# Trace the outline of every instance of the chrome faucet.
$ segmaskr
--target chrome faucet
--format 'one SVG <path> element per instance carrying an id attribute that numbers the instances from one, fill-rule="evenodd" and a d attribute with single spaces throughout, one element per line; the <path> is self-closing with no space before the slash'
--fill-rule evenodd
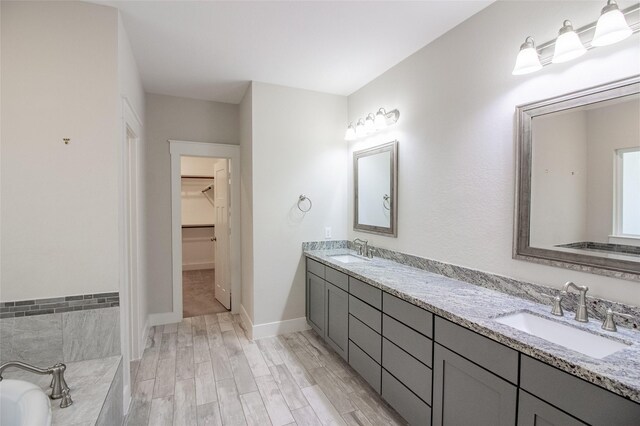
<path id="1" fill-rule="evenodd" d="M 357 249 L 358 254 L 362 256 L 366 256 L 369 252 L 368 247 L 368 240 L 363 240 L 359 238 L 355 238 L 353 242 Z"/>
<path id="2" fill-rule="evenodd" d="M 587 286 L 577 286 L 574 282 L 568 281 L 563 288 L 562 294 L 565 295 L 567 294 L 569 289 L 572 288 L 578 291 L 580 295 L 578 305 L 576 309 L 575 320 L 581 322 L 588 322 L 588 314 L 586 304 L 586 294 L 589 289 Z"/>
<path id="3" fill-rule="evenodd" d="M 37 374 L 43 375 L 52 374 L 52 380 L 50 386 L 52 389 L 50 396 L 51 399 L 61 399 L 60 407 L 65 408 L 73 404 L 70 394 L 70 390 L 64 378 L 64 372 L 66 369 L 66 365 L 62 363 L 58 363 L 51 367 L 45 369 L 37 367 L 18 361 L 11 361 L 0 365 L 0 381 L 3 380 L 2 374 L 6 368 L 15 367 Z"/>

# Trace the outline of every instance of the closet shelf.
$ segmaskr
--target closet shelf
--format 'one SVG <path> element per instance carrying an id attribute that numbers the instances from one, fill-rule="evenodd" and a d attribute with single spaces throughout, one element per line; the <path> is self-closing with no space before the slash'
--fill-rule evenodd
<path id="1" fill-rule="evenodd" d="M 213 224 L 190 224 L 186 225 L 182 225 L 182 228 L 213 228 L 216 226 Z"/>
<path id="2" fill-rule="evenodd" d="M 212 176 L 204 176 L 188 175 L 185 175 L 181 176 L 181 179 L 197 179 L 208 180 L 212 180 L 215 178 Z"/>

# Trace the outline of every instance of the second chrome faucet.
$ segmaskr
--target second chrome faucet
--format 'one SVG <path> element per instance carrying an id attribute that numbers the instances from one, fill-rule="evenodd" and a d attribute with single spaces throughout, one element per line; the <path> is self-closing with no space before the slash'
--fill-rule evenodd
<path id="1" fill-rule="evenodd" d="M 581 322 L 588 322 L 588 313 L 586 303 L 586 294 L 590 288 L 586 286 L 579 286 L 569 280 L 564 286 L 560 296 L 554 296 L 554 302 L 552 311 L 552 315 L 563 316 L 562 301 L 568 293 L 570 289 L 576 289 L 579 293 L 579 297 L 578 304 L 575 315 L 575 320 Z"/>

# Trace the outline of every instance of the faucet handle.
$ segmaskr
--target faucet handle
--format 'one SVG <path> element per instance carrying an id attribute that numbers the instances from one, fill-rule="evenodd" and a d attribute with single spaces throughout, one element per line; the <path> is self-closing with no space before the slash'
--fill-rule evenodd
<path id="1" fill-rule="evenodd" d="M 617 332 L 617 327 L 613 316 L 618 316 L 629 319 L 635 318 L 631 315 L 626 314 L 613 311 L 611 308 L 608 308 L 606 312 L 606 317 L 603 323 L 601 328 L 607 331 Z"/>
<path id="2" fill-rule="evenodd" d="M 552 315 L 558 316 L 562 316 L 564 315 L 562 305 L 562 301 L 565 293 L 564 292 L 560 295 L 553 295 L 542 293 L 541 294 L 550 298 L 553 299 L 553 304 L 551 312 Z"/>

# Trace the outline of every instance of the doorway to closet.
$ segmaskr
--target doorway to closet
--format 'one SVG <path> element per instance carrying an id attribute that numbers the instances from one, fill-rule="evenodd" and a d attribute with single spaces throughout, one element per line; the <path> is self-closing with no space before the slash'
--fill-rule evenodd
<path id="1" fill-rule="evenodd" d="M 181 156 L 180 161 L 181 187 L 182 247 L 182 292 L 183 318 L 226 312 L 231 309 L 230 256 L 230 179 L 229 174 L 230 160 L 225 158 Z"/>

